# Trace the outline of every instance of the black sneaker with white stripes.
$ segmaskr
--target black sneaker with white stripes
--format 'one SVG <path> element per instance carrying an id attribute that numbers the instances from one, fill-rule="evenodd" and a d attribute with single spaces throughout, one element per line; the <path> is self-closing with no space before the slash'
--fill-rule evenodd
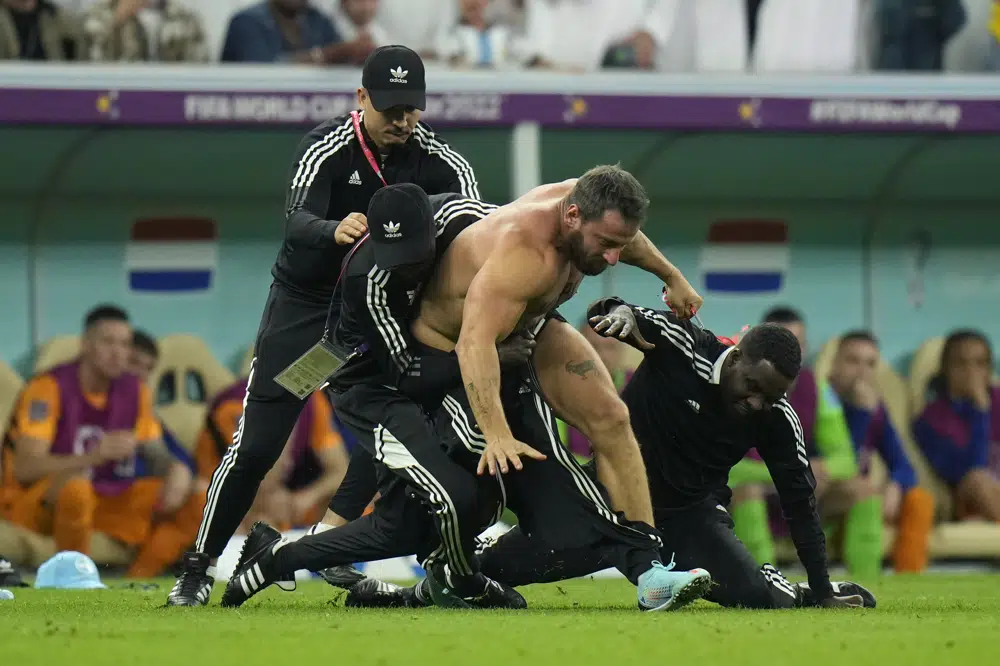
<path id="1" fill-rule="evenodd" d="M 877 602 L 872 592 L 861 585 L 857 583 L 849 581 L 830 582 L 836 596 L 850 596 L 857 595 L 861 597 L 864 608 L 876 608 Z M 800 590 L 802 597 L 802 606 L 807 607 L 817 607 L 819 603 L 806 581 L 794 585 Z"/>
<path id="2" fill-rule="evenodd" d="M 206 554 L 195 552 L 186 552 L 183 558 L 183 567 L 182 572 L 168 596 L 166 606 L 202 606 L 207 605 L 213 588 L 214 580 L 207 572 L 210 565 L 210 558 Z"/>
<path id="3" fill-rule="evenodd" d="M 368 580 L 363 572 L 350 565 L 341 565 L 321 570 L 316 573 L 330 585 L 334 587 L 346 590 L 351 590 L 355 585 Z"/>
<path id="4" fill-rule="evenodd" d="M 288 543 L 278 531 L 263 522 L 257 522 L 252 527 L 247 536 L 234 572 L 227 585 L 220 604 L 225 607 L 238 607 L 254 595 L 273 584 L 278 584 L 284 589 L 294 589 L 294 575 L 278 576 L 271 571 L 275 552 Z M 287 588 L 281 583 L 290 583 L 292 588 Z"/>

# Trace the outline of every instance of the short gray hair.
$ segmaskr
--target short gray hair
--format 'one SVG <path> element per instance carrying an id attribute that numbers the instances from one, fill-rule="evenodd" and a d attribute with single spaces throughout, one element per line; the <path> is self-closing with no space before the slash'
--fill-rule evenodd
<path id="1" fill-rule="evenodd" d="M 644 187 L 633 175 L 617 165 L 600 165 L 590 169 L 579 178 L 568 198 L 568 203 L 577 205 L 584 222 L 600 220 L 608 210 L 619 212 L 630 227 L 638 228 L 644 223 L 650 201 Z"/>

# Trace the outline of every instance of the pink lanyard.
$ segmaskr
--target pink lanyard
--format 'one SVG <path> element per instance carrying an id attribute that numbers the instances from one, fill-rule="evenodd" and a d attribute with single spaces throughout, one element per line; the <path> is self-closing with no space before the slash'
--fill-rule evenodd
<path id="1" fill-rule="evenodd" d="M 354 131 L 360 146 L 374 172 L 385 186 L 388 186 L 374 157 L 372 152 L 364 140 L 360 124 L 360 114 L 356 110 L 351 112 Z M 347 269 L 350 260 L 355 253 L 370 236 L 367 231 L 361 238 L 356 241 L 354 246 L 343 261 L 340 273 L 334 286 L 334 294 L 328 309 L 326 326 L 323 336 L 324 341 L 328 339 L 330 331 L 330 316 L 332 312 L 336 291 Z"/>
<path id="2" fill-rule="evenodd" d="M 360 124 L 360 114 L 356 111 L 352 111 L 351 114 L 354 130 L 360 146 L 369 163 L 378 177 L 384 185 L 388 185 L 382 174 L 377 162 L 374 157 L 373 153 L 367 145 L 363 137 Z"/>
<path id="3" fill-rule="evenodd" d="M 370 233 L 366 232 L 361 238 L 357 240 L 350 251 L 342 262 L 342 266 L 336 282 L 334 288 L 328 308 L 325 327 L 322 340 L 327 342 L 330 332 L 330 318 L 332 314 L 334 302 L 337 297 L 336 292 L 347 270 L 349 262 L 353 256 L 365 241 L 369 239 Z"/>

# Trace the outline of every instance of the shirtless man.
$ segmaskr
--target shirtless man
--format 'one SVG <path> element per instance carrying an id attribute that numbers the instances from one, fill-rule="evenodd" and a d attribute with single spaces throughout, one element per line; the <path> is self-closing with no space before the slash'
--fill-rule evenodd
<path id="1" fill-rule="evenodd" d="M 513 417 L 510 425 L 500 413 L 511 440 L 516 435 L 544 450 L 532 449 L 537 457 L 514 474 L 496 476 L 506 487 L 507 504 L 518 514 L 523 530 L 534 532 L 552 548 L 597 547 L 639 588 L 639 607 L 648 610 L 663 610 L 680 606 L 705 592 L 711 579 L 706 571 L 672 572 L 657 561 L 658 534 L 650 527 L 651 520 L 632 522 L 611 510 L 601 489 L 577 465 L 557 440 L 554 415 L 538 391 L 538 374 L 547 397 L 566 419 L 591 436 L 583 426 L 597 413 L 614 415 L 621 436 L 615 441 L 605 437 L 606 450 L 631 463 L 634 472 L 615 464 L 605 465 L 612 479 L 622 479 L 618 497 L 632 497 L 640 515 L 651 515 L 648 487 L 633 481 L 646 475 L 628 421 L 628 413 L 615 393 L 610 377 L 596 371 L 568 377 L 565 367 L 597 356 L 579 332 L 550 314 L 556 305 L 572 296 L 584 274 L 595 274 L 621 259 L 657 274 L 669 284 L 677 308 L 690 315 L 701 300 L 679 274 L 637 230 L 649 203 L 639 182 L 618 167 L 597 167 L 580 179 L 537 189 L 511 205 L 492 212 L 457 235 L 441 260 L 436 275 L 423 291 L 424 304 L 413 332 L 426 362 L 429 354 L 451 355 L 464 336 L 462 316 L 480 317 L 485 306 L 476 299 L 491 298 L 496 290 L 512 322 L 487 339 L 492 347 L 516 329 L 537 333 L 534 374 L 509 377 L 504 403 Z M 472 425 L 475 416 L 461 386 L 451 385 L 438 416 L 439 432 L 447 447 L 461 457 L 473 458 L 467 468 L 474 470 L 488 444 Z M 268 586 L 286 571 L 303 567 L 303 561 L 292 562 L 295 549 L 312 541 L 346 541 L 352 533 L 331 530 L 286 546 L 260 549 L 263 554 L 245 563 L 259 565 Z M 510 253 L 510 266 L 520 268 L 505 276 L 497 267 L 503 253 Z M 493 387 L 498 408 L 500 401 L 499 361 L 497 355 Z M 518 279 L 531 280 L 533 290 L 518 294 Z M 429 579 L 448 579 L 429 570 Z M 617 508 L 625 504 L 611 494 Z M 320 563 L 310 556 L 310 569 Z M 521 297 L 521 306 L 509 304 Z M 620 490 L 631 486 L 631 495 Z"/>
<path id="2" fill-rule="evenodd" d="M 670 306 L 683 318 L 691 317 L 703 301 L 681 274 L 639 230 L 649 202 L 643 187 L 631 174 L 615 166 L 597 166 L 580 178 L 541 186 L 462 232 L 454 241 L 423 292 L 419 317 L 413 327 L 414 338 L 432 348 L 457 352 L 470 404 L 487 444 L 479 470 L 508 472 L 508 463 L 521 470 L 520 455 L 538 458 L 541 454 L 512 437 L 500 403 L 500 372 L 495 346 L 512 332 L 526 329 L 574 295 L 584 276 L 598 274 L 621 260 L 658 276 L 668 286 Z M 637 443 L 630 427 L 628 411 L 593 348 L 580 333 L 559 317 L 549 320 L 538 334 L 533 364 L 544 399 L 556 413 L 587 436 L 594 447 L 598 476 L 610 495 L 611 504 L 631 520 L 653 524 L 648 486 L 633 480 L 647 478 Z"/>
<path id="3" fill-rule="evenodd" d="M 674 572 L 660 564 L 649 548 L 661 539 L 653 529 L 648 484 L 634 482 L 647 477 L 628 419 L 628 412 L 616 394 L 610 376 L 595 367 L 594 381 L 566 383 L 563 369 L 577 342 L 593 356 L 597 354 L 574 328 L 552 316 L 555 308 L 573 296 L 585 275 L 596 275 L 619 261 L 636 240 L 649 203 L 642 185 L 629 173 L 615 166 L 598 166 L 577 179 L 540 187 L 461 232 L 448 248 L 422 294 L 420 312 L 412 328 L 414 338 L 428 349 L 457 354 L 465 387 L 448 393 L 438 417 L 440 433 L 449 451 L 478 455 L 478 473 L 502 477 L 508 504 L 518 516 L 522 530 L 536 533 L 548 548 L 591 546 L 613 552 L 614 563 L 639 589 L 639 607 L 646 610 L 680 605 L 704 592 L 711 579 L 706 571 Z M 581 418 L 581 406 L 612 404 L 624 417 L 619 440 L 596 450 L 599 457 L 613 451 L 628 464 L 624 468 L 605 462 L 597 468 L 612 482 L 611 505 L 631 504 L 625 516 L 614 514 L 599 485 L 594 483 L 559 442 L 553 408 L 573 424 Z M 502 372 L 495 346 L 513 333 L 534 332 L 537 342 L 532 365 Z M 651 264 L 650 243 L 641 237 L 638 262 L 630 255 L 629 262 Z M 652 251 L 663 263 L 664 278 L 679 275 L 653 247 Z"/>

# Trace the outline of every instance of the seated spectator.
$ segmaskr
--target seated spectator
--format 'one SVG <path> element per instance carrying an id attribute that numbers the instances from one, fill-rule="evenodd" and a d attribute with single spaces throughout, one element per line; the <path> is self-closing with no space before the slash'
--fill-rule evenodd
<path id="1" fill-rule="evenodd" d="M 375 19 L 379 4 L 379 0 L 339 0 L 331 13 L 336 31 L 345 42 L 350 42 L 360 39 L 367 39 L 376 47 L 391 44 L 386 31 Z"/>
<path id="2" fill-rule="evenodd" d="M 80 355 L 75 361 L 59 365 L 30 379 L 22 391 L 5 441 L 4 494 L 3 518 L 36 533 L 53 536 L 58 549 L 89 552 L 92 531 L 98 531 L 126 545 L 136 548 L 149 537 L 154 507 L 163 492 L 161 479 L 140 477 L 138 461 L 140 454 L 156 475 L 164 474 L 172 459 L 162 444 L 162 430 L 154 413 L 151 391 L 126 370 L 133 332 L 125 312 L 114 306 L 99 306 L 86 315 Z"/>
<path id="3" fill-rule="evenodd" d="M 518 65 L 520 60 L 518 43 L 514 38 L 510 27 L 499 22 L 495 23 L 487 21 L 487 10 L 490 0 L 459 0 L 459 18 L 457 24 L 443 27 L 437 41 L 436 51 L 439 57 L 454 67 L 469 67 L 500 68 Z"/>
<path id="4" fill-rule="evenodd" d="M 204 62 L 209 59 L 201 17 L 172 0 L 99 0 L 84 13 L 84 47 L 82 59 L 93 61 L 135 62 L 140 61 L 179 62 Z"/>
<path id="5" fill-rule="evenodd" d="M 161 424 L 164 442 L 173 459 L 164 479 L 163 489 L 155 509 L 152 529 L 149 537 L 141 546 L 137 556 L 126 575 L 131 578 L 151 578 L 162 574 L 179 559 L 196 538 L 205 504 L 205 492 L 195 492 L 194 483 L 195 464 L 193 456 L 177 441 L 166 427 Z M 148 384 L 149 377 L 159 358 L 159 351 L 156 341 L 147 333 L 137 330 L 133 334 L 129 363 L 129 372 L 137 376 L 143 384 Z M 140 468 L 145 461 L 140 460 Z"/>
<path id="6" fill-rule="evenodd" d="M 917 476 L 878 392 L 875 379 L 880 360 L 878 342 L 870 332 L 856 331 L 844 335 L 840 340 L 828 379 L 842 403 L 861 473 L 867 475 L 872 453 L 877 452 L 885 464 L 889 475 L 888 485 L 881 491 L 883 518 L 886 523 L 897 527 L 896 541 L 893 552 L 894 569 L 899 572 L 919 572 L 927 567 L 929 539 L 933 524 L 935 508 L 932 494 L 918 486 Z"/>
<path id="7" fill-rule="evenodd" d="M 279 460 L 261 483 L 253 505 L 241 527 L 244 531 L 257 520 L 263 520 L 280 529 L 313 524 L 323 516 L 330 500 L 343 478 L 348 464 L 348 457 L 339 432 L 334 427 L 332 408 L 326 395 L 318 391 L 310 397 Z M 247 383 L 245 377 L 221 392 L 210 405 L 205 427 L 197 443 L 198 492 L 205 494 L 212 475 L 225 455 L 241 423 L 243 404 Z"/>
<path id="8" fill-rule="evenodd" d="M 994 363 L 991 347 L 984 334 L 973 330 L 959 330 L 950 334 L 943 345 L 940 374 L 930 383 L 933 397 L 916 420 L 912 431 L 932 468 L 953 489 L 958 519 L 978 517 L 1000 522 L 1000 388 L 991 384 Z"/>
<path id="9" fill-rule="evenodd" d="M 223 62 L 252 62 L 259 63 L 292 62 L 322 65 L 339 64 L 360 64 L 375 47 L 369 35 L 361 34 L 352 41 L 344 42 L 329 19 L 309 4 L 308 0 L 266 0 L 237 13 L 231 20 L 227 32 L 221 58 Z"/>
<path id="10" fill-rule="evenodd" d="M 821 517 L 825 522 L 843 525 L 843 558 L 851 573 L 862 576 L 876 575 L 881 569 L 882 545 L 882 525 L 880 499 L 873 491 L 867 479 L 859 474 L 850 433 L 841 403 L 827 382 L 818 380 L 810 369 L 803 367 L 787 396 L 801 423 L 803 437 L 816 481 L 815 494 Z M 733 516 L 737 534 L 762 562 L 773 562 L 774 548 L 769 525 L 784 531 L 786 527 L 775 502 L 768 506 L 768 497 L 772 496 L 770 483 L 762 485 L 755 481 L 765 477 L 767 471 L 755 450 L 734 468 L 730 478 L 733 490 Z M 805 356 L 807 345 L 805 322 L 803 316 L 792 308 L 778 307 L 767 313 L 763 321 L 780 324 L 796 335 Z"/>
<path id="11" fill-rule="evenodd" d="M 526 4 L 526 39 L 524 49 L 528 66 L 559 69 L 577 72 L 593 71 L 603 67 L 619 67 L 649 69 L 653 67 L 658 46 L 665 42 L 665 25 L 659 20 L 660 13 L 649 13 L 647 0 L 617 0 L 613 3 L 600 0 L 532 0 Z"/>
<path id="12" fill-rule="evenodd" d="M 0 0 L 0 60 L 72 61 L 80 57 L 81 30 L 77 21 L 68 13 L 47 0 Z"/>

